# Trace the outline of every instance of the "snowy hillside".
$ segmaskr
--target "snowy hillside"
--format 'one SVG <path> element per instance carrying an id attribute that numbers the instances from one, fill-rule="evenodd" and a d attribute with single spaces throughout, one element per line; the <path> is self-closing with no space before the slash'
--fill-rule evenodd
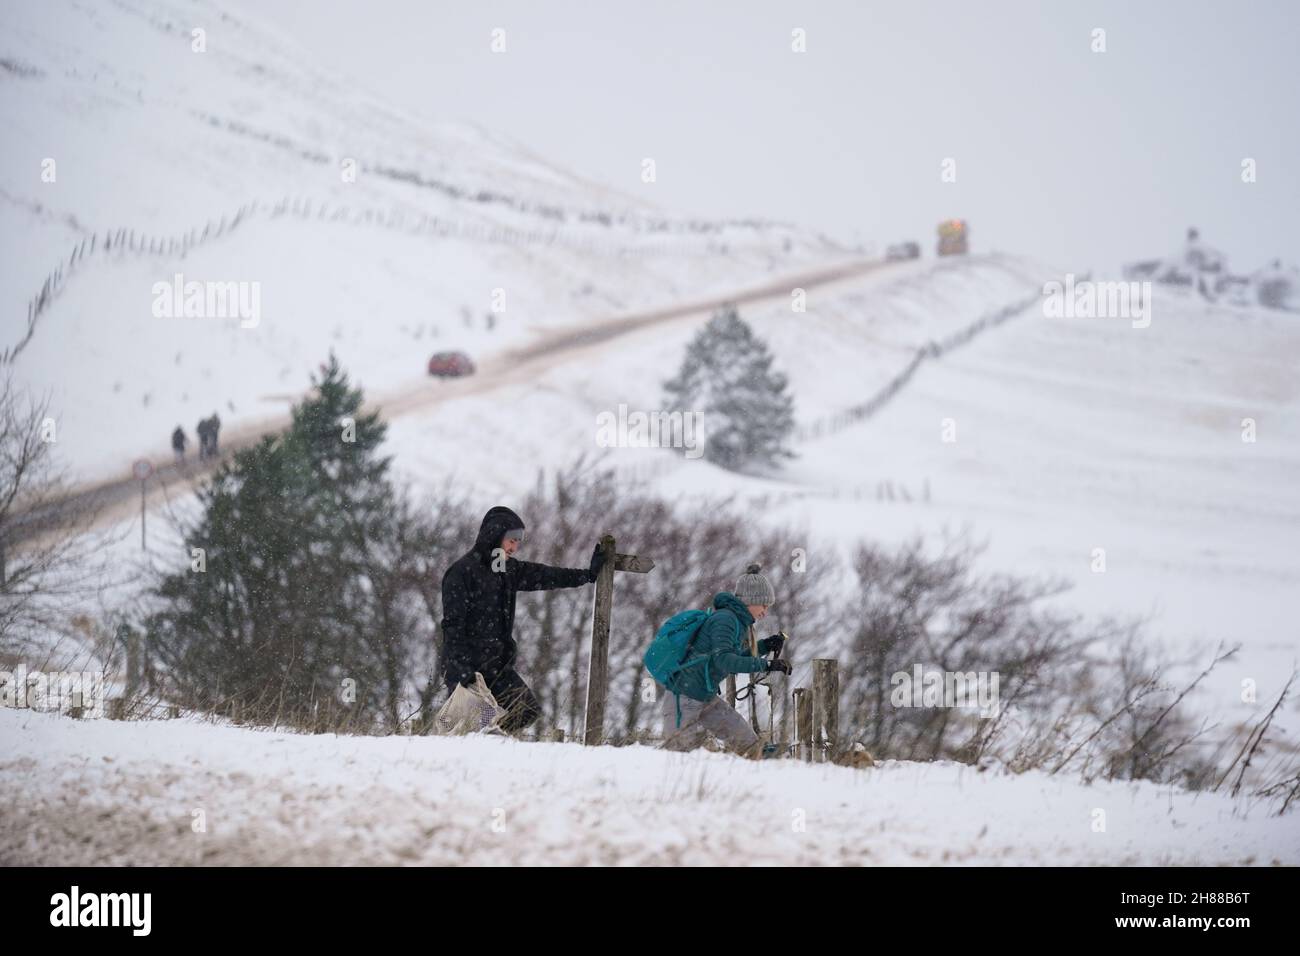
<path id="1" fill-rule="evenodd" d="M 216 4 L 123 0 L 98 8 L 59 0 L 8 7 L 0 63 L 0 113 L 7 127 L 0 196 L 0 351 L 18 355 L 12 366 L 20 382 L 50 389 L 60 420 L 59 455 L 85 477 L 119 476 L 137 454 L 164 452 L 170 430 L 218 410 L 226 424 L 281 416 L 330 347 L 345 355 L 349 369 L 374 388 L 421 384 L 428 354 L 441 349 L 461 349 L 480 359 L 530 340 L 547 327 L 570 325 L 753 281 L 774 270 L 849 258 L 848 251 L 781 224 L 692 221 L 661 213 L 645 203 L 572 177 L 500 138 L 475 129 L 428 124 L 372 99 L 353 82 L 307 64 L 291 42 L 232 16 Z M 154 284 L 179 274 L 190 280 L 259 283 L 261 317 L 254 328 L 228 318 L 157 318 L 151 310 Z M 203 52 L 194 51 L 193 29 L 205 30 Z"/>
<path id="2" fill-rule="evenodd" d="M 152 722 L 71 721 L 40 714 L 0 711 L 0 735 L 14 743 L 0 760 L 0 796 L 7 809 L 0 822 L 0 864 L 58 861 L 64 865 L 368 865 L 381 864 L 564 865 L 895 865 L 918 864 L 1295 865 L 1300 862 L 1300 838 L 1292 821 L 1214 794 L 1195 795 L 1146 783 L 1086 786 L 1033 772 L 1016 778 L 954 764 L 888 764 L 864 770 L 792 762 L 758 764 L 714 753 L 670 754 L 641 747 L 596 748 L 495 738 L 351 737 L 288 735 L 178 721 Z"/>
<path id="3" fill-rule="evenodd" d="M 829 533 L 840 527 L 893 540 L 965 527 L 989 543 L 989 564 L 1016 573 L 1061 575 L 1076 586 L 1068 601 L 1090 615 L 1114 613 L 1151 617 L 1153 634 L 1186 650 L 1240 642 L 1245 653 L 1215 676 L 1216 704 L 1239 718 L 1258 709 L 1241 703 L 1242 680 L 1256 680 L 1261 699 L 1275 695 L 1300 656 L 1294 624 L 1300 611 L 1300 567 L 1294 545 L 1300 534 L 1300 385 L 1300 327 L 1293 317 L 1270 310 L 1217 308 L 1187 294 L 1160 290 L 1156 296 L 1151 327 L 1136 330 L 1124 319 L 1047 319 L 1038 305 L 936 361 L 924 363 L 898 397 L 867 422 L 800 446 L 801 458 L 789 471 L 796 493 L 776 496 L 779 518 L 803 517 Z M 942 422 L 952 420 L 956 441 L 943 442 Z M 1092 568 L 1097 548 L 1105 549 L 1105 572 Z M 1242 441 L 1246 419 L 1255 422 L 1255 441 Z M 877 484 L 892 483 L 891 493 L 877 500 Z"/>

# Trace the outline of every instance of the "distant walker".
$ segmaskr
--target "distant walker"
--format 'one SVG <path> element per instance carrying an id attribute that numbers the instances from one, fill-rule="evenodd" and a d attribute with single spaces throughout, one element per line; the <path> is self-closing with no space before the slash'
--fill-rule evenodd
<path id="1" fill-rule="evenodd" d="M 220 419 L 215 411 L 210 417 L 199 421 L 196 429 L 199 439 L 199 457 L 200 461 L 219 456 L 218 441 L 220 426 Z"/>

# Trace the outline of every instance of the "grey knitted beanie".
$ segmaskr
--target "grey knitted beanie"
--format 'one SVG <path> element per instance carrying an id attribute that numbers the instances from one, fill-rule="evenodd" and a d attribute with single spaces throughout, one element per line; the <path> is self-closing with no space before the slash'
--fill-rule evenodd
<path id="1" fill-rule="evenodd" d="M 761 572 L 761 564 L 753 563 L 746 568 L 746 572 L 739 577 L 733 593 L 743 604 L 750 606 L 769 606 L 775 603 L 775 595 L 773 587 L 769 580 Z"/>

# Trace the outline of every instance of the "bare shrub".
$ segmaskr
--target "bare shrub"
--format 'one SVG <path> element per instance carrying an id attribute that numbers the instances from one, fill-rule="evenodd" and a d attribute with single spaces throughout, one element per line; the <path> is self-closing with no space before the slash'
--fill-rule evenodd
<path id="1" fill-rule="evenodd" d="M 122 578 L 121 572 L 110 572 L 108 548 L 116 540 L 111 533 L 94 530 L 101 503 L 94 494 L 72 494 L 65 472 L 53 459 L 57 438 L 57 423 L 48 397 L 39 397 L 14 385 L 10 376 L 0 386 L 0 651 L 12 659 L 50 660 L 53 645 L 68 636 L 73 609 L 93 604 L 112 581 Z"/>

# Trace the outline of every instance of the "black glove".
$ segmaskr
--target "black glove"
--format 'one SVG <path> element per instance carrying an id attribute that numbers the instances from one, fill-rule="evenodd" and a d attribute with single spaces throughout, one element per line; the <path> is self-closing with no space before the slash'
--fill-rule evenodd
<path id="1" fill-rule="evenodd" d="M 785 636 L 780 634 L 775 634 L 763 639 L 758 642 L 758 648 L 760 656 L 773 652 L 779 653 L 783 647 L 786 640 Z"/>
<path id="2" fill-rule="evenodd" d="M 590 581 L 594 582 L 597 578 L 599 572 L 606 560 L 605 554 L 600 544 L 597 544 L 594 549 L 589 567 Z"/>
<path id="3" fill-rule="evenodd" d="M 770 674 L 776 672 L 780 672 L 789 675 L 793 672 L 789 662 L 781 659 L 776 659 L 767 663 L 766 672 Z"/>

